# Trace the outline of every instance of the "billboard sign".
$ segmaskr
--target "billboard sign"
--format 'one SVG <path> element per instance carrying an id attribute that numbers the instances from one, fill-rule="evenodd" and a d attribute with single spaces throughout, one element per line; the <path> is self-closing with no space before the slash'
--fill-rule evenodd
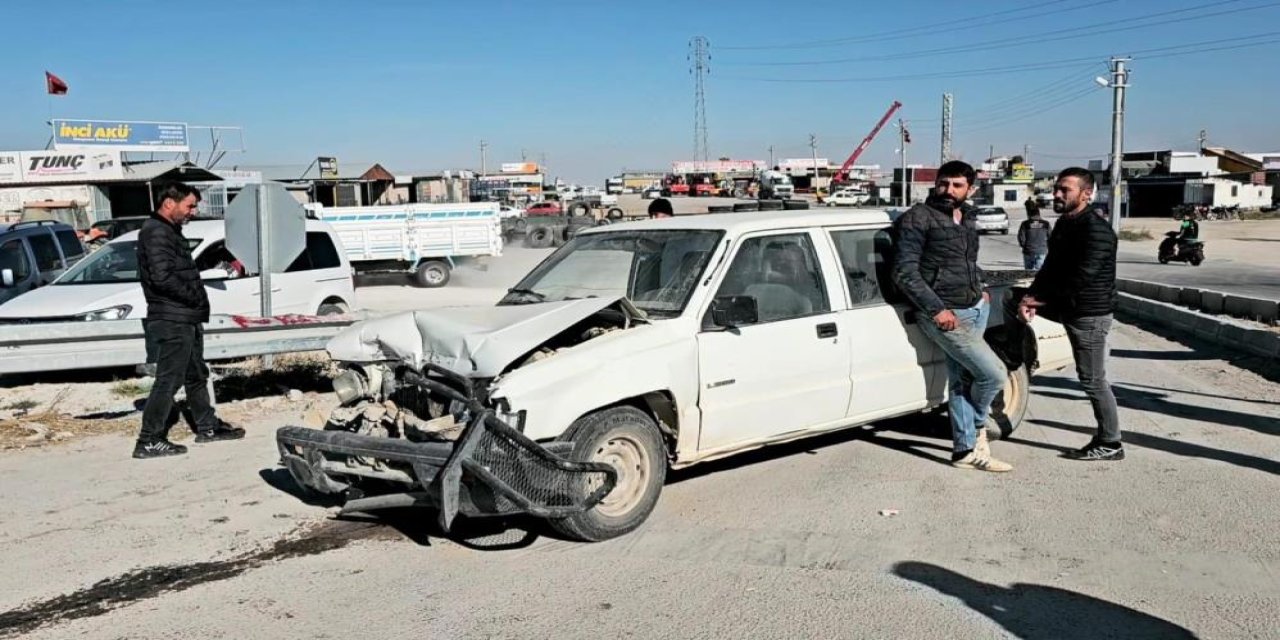
<path id="1" fill-rule="evenodd" d="M 22 182 L 22 175 L 20 161 L 20 154 L 17 152 L 0 152 L 0 184 L 7 183 L 18 183 Z"/>
<path id="2" fill-rule="evenodd" d="M 335 179 L 339 177 L 338 168 L 338 162 L 336 157 L 318 157 L 317 162 L 319 170 L 320 178 L 325 179 Z"/>
<path id="3" fill-rule="evenodd" d="M 1013 164 L 1011 167 L 1010 180 L 1016 182 L 1033 182 L 1035 178 L 1034 173 L 1034 169 L 1032 165 L 1024 164 Z"/>
<path id="4" fill-rule="evenodd" d="M 186 152 L 190 151 L 187 123 L 54 119 L 52 123 L 54 148 L 60 151 L 110 148 L 121 151 L 162 152 Z"/>
<path id="5" fill-rule="evenodd" d="M 786 171 L 789 170 L 811 170 L 815 165 L 815 160 L 812 158 L 787 158 L 781 160 L 778 164 L 779 169 Z M 821 168 L 830 166 L 830 162 L 828 158 L 820 157 L 816 159 L 816 165 Z"/>
<path id="6" fill-rule="evenodd" d="M 539 166 L 535 163 L 522 162 L 524 163 L 503 163 L 500 168 L 502 173 L 512 173 L 535 174 L 540 172 Z"/>
<path id="7" fill-rule="evenodd" d="M 117 180 L 125 178 L 119 150 L 106 150 L 70 152 L 57 151 L 0 152 L 0 183 L 42 183 Z M 12 161 L 16 158 L 16 169 Z"/>

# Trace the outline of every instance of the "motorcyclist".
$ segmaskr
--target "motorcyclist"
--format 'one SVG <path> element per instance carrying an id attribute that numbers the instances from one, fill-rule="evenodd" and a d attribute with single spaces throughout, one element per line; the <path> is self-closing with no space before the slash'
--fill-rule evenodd
<path id="1" fill-rule="evenodd" d="M 1193 212 L 1186 212 L 1183 217 L 1177 238 L 1179 249 L 1193 242 L 1198 240 L 1199 227 Z"/>

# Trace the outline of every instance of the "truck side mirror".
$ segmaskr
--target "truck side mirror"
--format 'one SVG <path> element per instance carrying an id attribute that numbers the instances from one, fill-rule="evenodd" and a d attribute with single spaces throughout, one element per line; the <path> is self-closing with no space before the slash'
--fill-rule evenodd
<path id="1" fill-rule="evenodd" d="M 7 288 L 15 287 L 15 277 L 12 269 L 5 268 L 7 269 L 0 270 L 0 286 Z"/>
<path id="2" fill-rule="evenodd" d="M 757 301 L 754 296 L 739 295 L 718 297 L 714 299 L 711 308 L 712 322 L 714 326 L 729 329 L 758 323 L 759 317 Z"/>

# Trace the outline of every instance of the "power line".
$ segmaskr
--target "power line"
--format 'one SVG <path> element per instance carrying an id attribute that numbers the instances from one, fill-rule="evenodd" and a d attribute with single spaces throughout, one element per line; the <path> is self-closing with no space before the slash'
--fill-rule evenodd
<path id="1" fill-rule="evenodd" d="M 1016 117 L 1002 118 L 997 122 L 976 127 L 963 128 L 961 133 L 970 133 L 983 131 L 1001 127 L 1052 111 L 1077 101 L 1097 92 L 1098 88 L 1091 86 L 1071 95 L 1059 102 L 1052 105 L 1034 110 Z"/>
<path id="2" fill-rule="evenodd" d="M 1088 5 L 1068 7 L 1063 9 L 992 21 L 991 17 L 1031 11 L 1060 4 L 1069 0 L 1053 0 L 1053 1 L 957 20 L 903 28 L 862 36 L 777 45 L 726 46 L 720 48 L 730 50 L 755 50 L 816 48 L 844 44 L 874 42 L 895 39 L 934 35 L 938 27 L 952 27 L 974 22 L 981 22 L 983 26 L 987 26 L 1031 19 L 1041 19 L 1046 16 L 1114 2 L 1116 0 L 1101 0 Z"/>
<path id="3" fill-rule="evenodd" d="M 745 76 L 718 76 L 724 78 L 751 81 L 779 83 L 836 83 L 893 81 L 940 78 L 957 78 L 1036 71 L 1073 67 L 1082 62 L 1095 63 L 1108 54 L 1098 54 L 1049 62 L 1028 63 L 1007 66 L 895 75 L 836 78 L 768 78 Z M 1241 41 L 1278 36 L 1280 31 L 1271 32 L 1140 50 L 1127 51 L 1126 55 L 1151 59 L 1206 52 L 1238 49 L 1275 43 L 1280 41 L 1275 39 L 1246 42 Z M 1236 42 L 1237 44 L 1219 47 L 1201 47 L 1222 42 Z"/>
<path id="4" fill-rule="evenodd" d="M 1027 36 L 918 51 L 824 60 L 753 62 L 730 62 L 725 64 L 736 66 L 816 66 L 858 62 L 885 61 L 929 57 L 958 53 L 987 51 L 1024 45 L 1074 39 L 1089 36 L 1120 32 L 1191 21 L 1280 6 L 1280 2 L 1270 2 L 1259 5 L 1146 23 L 1116 26 L 1113 20 L 1059 30 L 1052 37 Z M 1144 21 L 1243 2 L 1248 0 L 1221 0 L 1210 4 L 1151 14 L 1135 18 L 1131 21 Z"/>

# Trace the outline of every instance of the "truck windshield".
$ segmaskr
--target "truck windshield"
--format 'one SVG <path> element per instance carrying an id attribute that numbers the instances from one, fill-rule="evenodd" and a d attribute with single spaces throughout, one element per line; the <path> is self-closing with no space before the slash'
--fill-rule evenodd
<path id="1" fill-rule="evenodd" d="M 137 241 L 131 240 L 109 243 L 80 261 L 55 281 L 52 285 L 95 284 L 140 282 L 137 257 Z M 188 252 L 200 244 L 200 239 L 186 238 Z"/>
<path id="2" fill-rule="evenodd" d="M 648 231 L 622 231 L 586 234 L 577 236 L 537 267 L 504 297 L 499 304 L 519 304 L 593 297 L 626 296 L 639 308 L 654 316 L 665 317 L 677 316 L 683 311 L 723 232 L 700 230 L 652 230 Z"/>

